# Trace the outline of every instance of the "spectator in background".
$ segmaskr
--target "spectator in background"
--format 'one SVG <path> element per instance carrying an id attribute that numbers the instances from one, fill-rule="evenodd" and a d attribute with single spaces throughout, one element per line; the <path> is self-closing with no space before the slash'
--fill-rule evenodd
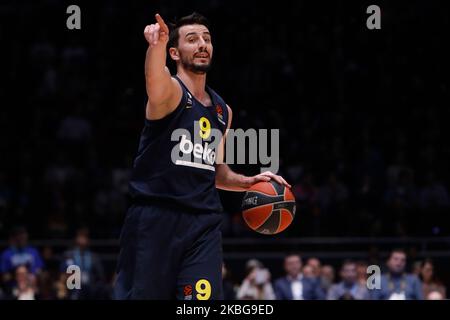
<path id="1" fill-rule="evenodd" d="M 420 276 L 422 283 L 423 296 L 426 300 L 432 292 L 432 295 L 434 297 L 437 295 L 433 292 L 438 292 L 444 299 L 446 296 L 446 287 L 436 278 L 434 270 L 434 265 L 431 259 L 427 259 L 423 261 L 421 268 Z"/>
<path id="2" fill-rule="evenodd" d="M 35 278 L 29 271 L 26 265 L 19 265 L 15 270 L 15 282 L 12 289 L 11 294 L 13 300 L 34 300 L 38 299 L 37 294 L 36 283 Z"/>
<path id="3" fill-rule="evenodd" d="M 10 238 L 10 246 L 2 252 L 0 259 L 0 271 L 2 274 L 3 281 L 5 285 L 10 287 L 14 276 L 14 271 L 20 266 L 26 266 L 33 277 L 37 275 L 44 266 L 42 259 L 37 249 L 28 245 L 28 232 L 23 226 L 12 228 Z"/>
<path id="4" fill-rule="evenodd" d="M 330 265 L 324 265 L 321 269 L 321 274 L 320 278 L 321 282 L 321 286 L 326 293 L 334 283 L 335 279 L 335 272 L 334 268 Z"/>
<path id="5" fill-rule="evenodd" d="M 75 242 L 73 249 L 69 250 L 64 253 L 64 258 L 61 265 L 61 273 L 65 275 L 68 266 L 75 265 L 79 267 L 81 271 L 81 290 L 73 290 L 69 293 L 69 299 L 90 299 L 103 298 L 106 291 L 102 283 L 104 283 L 104 270 L 99 257 L 89 249 L 89 242 L 90 242 L 88 229 L 84 228 L 81 228 L 76 231 Z"/>
<path id="6" fill-rule="evenodd" d="M 276 280 L 274 284 L 275 295 L 278 300 L 315 300 L 324 299 L 325 295 L 320 285 L 320 282 L 318 278 L 310 278 L 305 276 L 301 273 L 302 267 L 302 263 L 300 255 L 296 254 L 291 254 L 286 256 L 284 262 L 284 268 L 286 272 L 286 276 Z"/>
<path id="7" fill-rule="evenodd" d="M 55 280 L 52 276 L 50 272 L 45 269 L 38 275 L 36 283 L 38 289 L 39 299 L 42 300 L 55 300 L 56 298 L 56 289 Z"/>
<path id="8" fill-rule="evenodd" d="M 419 300 L 423 299 L 422 288 L 422 284 L 416 275 L 405 273 L 406 259 L 406 252 L 400 249 L 394 249 L 391 253 L 387 262 L 388 272 L 381 276 L 381 288 L 371 290 L 373 300 Z"/>
<path id="9" fill-rule="evenodd" d="M 235 300 L 236 298 L 236 294 L 232 283 L 229 279 L 229 272 L 225 264 L 223 262 L 222 266 L 223 292 L 223 296 L 224 300 Z"/>
<path id="10" fill-rule="evenodd" d="M 367 285 L 367 273 L 368 263 L 364 261 L 359 261 L 357 262 L 356 263 L 356 268 L 358 283 L 365 286 Z"/>
<path id="11" fill-rule="evenodd" d="M 311 267 L 312 269 L 313 276 L 319 278 L 321 275 L 321 264 L 320 260 L 314 257 L 308 259 L 306 265 Z"/>
<path id="12" fill-rule="evenodd" d="M 305 265 L 302 270 L 302 273 L 304 277 L 309 278 L 316 278 L 314 274 L 314 270 L 312 266 L 310 265 Z"/>
<path id="13" fill-rule="evenodd" d="M 341 282 L 332 286 L 331 287 L 328 292 L 327 299 L 330 300 L 366 300 L 370 299 L 370 297 L 366 284 L 362 284 L 358 282 L 357 266 L 355 262 L 351 261 L 345 261 L 343 264 L 340 272 Z"/>
<path id="14" fill-rule="evenodd" d="M 423 261 L 418 261 L 420 260 L 416 261 L 415 261 L 412 266 L 412 274 L 417 275 L 415 276 L 420 277 L 421 272 L 423 263 Z"/>
<path id="15" fill-rule="evenodd" d="M 270 281 L 271 276 L 269 270 L 264 268 L 263 264 L 259 261 L 254 259 L 248 261 L 246 267 L 247 271 L 247 275 L 240 287 L 236 297 L 240 300 L 274 300 L 275 296 L 273 288 Z"/>
<path id="16" fill-rule="evenodd" d="M 445 295 L 444 297 L 441 292 L 437 291 L 430 291 L 426 297 L 425 296 L 426 300 L 443 300 L 445 299 Z"/>

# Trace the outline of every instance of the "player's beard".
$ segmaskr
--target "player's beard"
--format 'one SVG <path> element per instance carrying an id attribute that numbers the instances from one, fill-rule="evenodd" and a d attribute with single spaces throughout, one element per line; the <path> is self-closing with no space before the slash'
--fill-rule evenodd
<path id="1" fill-rule="evenodd" d="M 208 72 L 211 68 L 212 59 L 210 57 L 209 63 L 207 64 L 197 64 L 193 62 L 193 58 L 192 60 L 190 60 L 184 57 L 181 57 L 181 62 L 184 68 L 194 73 L 199 74 L 204 74 Z"/>

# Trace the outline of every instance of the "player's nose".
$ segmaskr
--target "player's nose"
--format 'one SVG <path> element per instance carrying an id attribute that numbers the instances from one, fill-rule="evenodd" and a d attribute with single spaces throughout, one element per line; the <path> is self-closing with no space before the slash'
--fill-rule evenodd
<path id="1" fill-rule="evenodd" d="M 205 50 L 206 51 L 207 44 L 205 40 L 202 38 L 201 38 L 199 42 L 199 50 L 200 48 Z"/>

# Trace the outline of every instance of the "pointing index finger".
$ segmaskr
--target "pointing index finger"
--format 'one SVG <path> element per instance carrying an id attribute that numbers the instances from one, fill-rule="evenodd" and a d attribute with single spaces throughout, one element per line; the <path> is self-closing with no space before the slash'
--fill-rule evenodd
<path id="1" fill-rule="evenodd" d="M 160 26 L 161 29 L 160 30 L 167 33 L 168 35 L 169 31 L 168 27 L 165 23 L 162 17 L 158 14 L 156 14 L 155 17 L 157 21 Z"/>

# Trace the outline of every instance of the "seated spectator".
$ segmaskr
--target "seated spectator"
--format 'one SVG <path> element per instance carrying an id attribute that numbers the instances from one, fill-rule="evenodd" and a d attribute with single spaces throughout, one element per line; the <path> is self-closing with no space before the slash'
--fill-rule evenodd
<path id="1" fill-rule="evenodd" d="M 34 278 L 30 273 L 25 265 L 19 265 L 15 271 L 15 282 L 12 289 L 11 294 L 13 300 L 37 300 L 37 290 Z"/>
<path id="2" fill-rule="evenodd" d="M 302 270 L 302 273 L 304 277 L 309 278 L 318 278 L 315 276 L 314 269 L 311 265 L 305 265 Z"/>
<path id="3" fill-rule="evenodd" d="M 308 259 L 306 264 L 307 266 L 311 266 L 312 270 L 313 276 L 319 278 L 321 275 L 321 264 L 320 260 L 314 257 Z"/>
<path id="4" fill-rule="evenodd" d="M 417 276 L 405 272 L 406 260 L 406 252 L 400 249 L 397 249 L 392 251 L 387 262 L 388 272 L 387 272 L 381 276 L 381 289 L 371 289 L 372 297 L 375 300 L 419 300 L 423 299 L 422 288 L 421 282 Z"/>
<path id="5" fill-rule="evenodd" d="M 62 274 L 65 274 L 67 269 L 70 265 L 75 265 L 79 267 L 81 271 L 81 290 L 74 290 L 70 292 L 70 299 L 102 298 L 104 293 L 107 291 L 103 284 L 104 282 L 104 270 L 99 257 L 89 249 L 89 231 L 85 228 L 81 228 L 77 230 L 75 238 L 75 244 L 73 249 L 66 251 L 63 256 L 63 260 L 61 266 L 61 270 Z"/>
<path id="6" fill-rule="evenodd" d="M 251 260 L 247 262 L 246 270 L 247 268 L 247 275 L 240 287 L 237 294 L 237 298 L 240 300 L 275 300 L 275 295 L 270 280 L 271 276 L 269 270 L 265 269 L 263 265 L 260 261 L 256 260 Z"/>
<path id="7" fill-rule="evenodd" d="M 312 277 L 310 278 L 305 276 L 301 273 L 302 267 L 302 263 L 300 255 L 296 254 L 292 254 L 285 257 L 284 264 L 284 268 L 287 276 L 277 279 L 274 284 L 274 287 L 276 298 L 280 300 L 315 300 L 324 299 L 325 295 L 320 285 L 320 279 Z"/>
<path id="8" fill-rule="evenodd" d="M 35 276 L 44 266 L 42 259 L 37 249 L 28 245 L 28 235 L 27 230 L 23 227 L 17 227 L 12 229 L 10 237 L 10 246 L 2 252 L 0 259 L 0 273 L 2 273 L 2 277 L 5 285 L 10 287 L 12 281 L 14 276 L 14 271 L 20 266 L 26 266 L 32 275 Z"/>
<path id="9" fill-rule="evenodd" d="M 426 300 L 444 300 L 445 298 L 440 291 L 431 291 L 425 296 Z"/>
<path id="10" fill-rule="evenodd" d="M 235 300 L 236 298 L 236 294 L 232 283 L 229 279 L 229 272 L 224 262 L 222 266 L 223 292 L 223 296 L 224 300 Z"/>
<path id="11" fill-rule="evenodd" d="M 362 285 L 367 286 L 367 278 L 368 274 L 367 273 L 368 263 L 364 261 L 357 261 L 356 264 L 356 269 L 358 281 L 359 284 Z"/>
<path id="12" fill-rule="evenodd" d="M 47 270 L 43 270 L 38 276 L 36 282 L 38 290 L 40 300 L 55 300 L 56 296 L 55 279 L 52 278 L 51 274 Z"/>
<path id="13" fill-rule="evenodd" d="M 439 292 L 444 299 L 446 296 L 446 287 L 436 278 L 434 270 L 434 265 L 431 259 L 426 259 L 422 264 L 420 275 L 422 281 L 422 285 L 423 295 L 427 300 L 430 293 L 435 292 Z"/>
<path id="14" fill-rule="evenodd" d="M 345 261 L 342 266 L 340 273 L 340 276 L 342 281 L 338 284 L 332 285 L 328 292 L 327 299 L 330 300 L 366 300 L 371 299 L 367 288 L 366 283 L 362 284 L 358 282 L 358 278 L 357 269 L 356 263 L 352 261 Z"/>
<path id="15" fill-rule="evenodd" d="M 421 272 L 423 263 L 423 261 L 417 260 L 419 261 L 415 261 L 412 266 L 412 274 L 416 275 L 416 276 L 420 277 Z"/>
<path id="16" fill-rule="evenodd" d="M 324 265 L 321 269 L 321 275 L 320 277 L 321 281 L 321 285 L 324 291 L 327 292 L 334 283 L 335 279 L 335 271 L 332 265 Z"/>

